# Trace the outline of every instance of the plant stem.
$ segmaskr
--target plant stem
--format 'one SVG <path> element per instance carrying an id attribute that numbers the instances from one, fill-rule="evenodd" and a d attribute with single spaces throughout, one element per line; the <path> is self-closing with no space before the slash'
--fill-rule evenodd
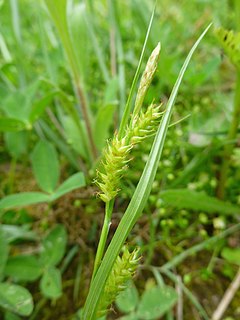
<path id="1" fill-rule="evenodd" d="M 220 199 L 224 199 L 225 195 L 225 191 L 228 174 L 228 172 L 230 164 L 230 159 L 234 146 L 233 142 L 234 142 L 237 136 L 239 122 L 240 112 L 240 72 L 237 73 L 237 78 L 235 91 L 234 106 L 233 112 L 232 119 L 228 133 L 227 138 L 228 143 L 225 146 L 223 152 L 223 156 L 222 165 L 220 170 L 220 174 L 218 186 L 217 191 L 217 197 Z"/>
<path id="2" fill-rule="evenodd" d="M 200 251 L 205 249 L 207 246 L 212 245 L 221 239 L 222 239 L 240 230 L 240 223 L 237 224 L 227 229 L 221 233 L 202 242 L 188 249 L 176 256 L 170 261 L 165 264 L 161 267 L 159 269 L 160 271 L 172 269 L 181 263 L 187 258 L 192 255 L 195 254 Z"/>
<path id="3" fill-rule="evenodd" d="M 94 264 L 93 277 L 94 277 L 99 266 L 101 262 L 103 255 L 105 247 L 108 234 L 111 223 L 111 219 L 113 208 L 114 203 L 114 199 L 112 199 L 112 200 L 106 203 L 105 210 L 105 214 L 103 226 L 101 232 L 101 234 L 98 246 L 95 260 Z"/>
<path id="4" fill-rule="evenodd" d="M 96 159 L 97 157 L 97 150 L 94 142 L 92 130 L 90 120 L 90 115 L 89 117 L 87 102 L 85 97 L 84 92 L 81 86 L 79 79 L 76 79 L 75 83 L 77 95 L 81 106 L 83 117 L 85 121 L 87 131 L 89 139 L 91 150 L 92 156 L 93 154 L 93 159 Z"/>

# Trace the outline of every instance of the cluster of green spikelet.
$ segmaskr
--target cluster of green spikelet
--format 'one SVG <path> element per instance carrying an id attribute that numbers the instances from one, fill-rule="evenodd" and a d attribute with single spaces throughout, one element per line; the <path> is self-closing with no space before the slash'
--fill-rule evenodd
<path id="1" fill-rule="evenodd" d="M 132 125 L 126 129 L 124 137 L 120 138 L 118 134 L 115 134 L 112 141 L 108 142 L 108 145 L 104 152 L 103 157 L 102 166 L 102 170 L 98 172 L 98 178 L 97 183 L 101 191 L 99 195 L 104 202 L 108 202 L 115 197 L 119 191 L 119 183 L 122 176 L 128 167 L 128 163 L 131 159 L 130 156 L 130 152 L 135 145 L 140 143 L 144 139 L 155 133 L 157 124 L 162 113 L 160 110 L 161 106 L 157 105 L 151 104 L 144 113 L 142 110 L 139 115 L 137 115 L 133 118 Z"/>
<path id="2" fill-rule="evenodd" d="M 119 183 L 121 178 L 128 167 L 128 164 L 131 159 L 130 153 L 134 146 L 143 140 L 156 132 L 157 125 L 159 124 L 159 120 L 162 114 L 160 111 L 161 105 L 152 104 L 144 111 L 141 110 L 142 105 L 146 94 L 157 68 L 157 64 L 159 57 L 160 45 L 159 43 L 153 51 L 147 63 L 146 68 L 142 76 L 136 98 L 134 110 L 130 124 L 126 127 L 124 136 L 120 136 L 116 133 L 111 141 L 108 141 L 108 145 L 103 153 L 102 165 L 101 169 L 97 173 L 97 178 L 96 182 L 100 189 L 99 197 L 105 202 L 108 202 L 116 197 L 119 191 Z"/>
<path id="3" fill-rule="evenodd" d="M 155 133 L 161 116 L 163 112 L 161 112 L 161 105 L 151 103 L 143 112 L 142 106 L 145 96 L 150 85 L 157 68 L 157 64 L 160 51 L 160 45 L 159 43 L 152 53 L 147 63 L 146 68 L 142 76 L 136 98 L 135 105 L 131 119 L 125 129 L 124 134 L 120 135 L 117 131 L 112 140 L 107 142 L 107 146 L 103 153 L 101 168 L 97 172 L 97 184 L 101 190 L 99 196 L 104 202 L 108 203 L 115 198 L 119 191 L 119 187 L 120 181 L 124 173 L 127 169 L 131 158 L 130 154 L 134 146 L 140 143 L 146 138 Z M 120 292 L 126 289 L 128 281 L 133 277 L 139 263 L 139 247 L 130 253 L 124 246 L 122 255 L 117 258 L 110 275 L 107 280 L 104 290 L 98 305 L 97 318 L 106 314 L 109 306 L 113 303 Z"/>
<path id="4" fill-rule="evenodd" d="M 137 248 L 132 252 L 130 253 L 126 246 L 123 249 L 122 257 L 118 256 L 110 275 L 107 281 L 104 292 L 99 302 L 98 309 L 97 317 L 100 317 L 106 314 L 109 307 L 116 299 L 119 293 L 127 288 L 127 284 L 129 280 L 133 277 L 136 271 L 139 261 L 139 248 Z"/>

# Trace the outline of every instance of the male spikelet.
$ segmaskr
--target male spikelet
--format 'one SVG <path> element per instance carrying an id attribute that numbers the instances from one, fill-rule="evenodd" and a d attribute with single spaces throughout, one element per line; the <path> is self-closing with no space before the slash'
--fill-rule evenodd
<path id="1" fill-rule="evenodd" d="M 133 277 L 135 273 L 140 260 L 139 255 L 139 248 L 136 248 L 131 254 L 128 249 L 124 246 L 122 256 L 117 258 L 110 274 L 106 283 L 104 291 L 101 297 L 99 302 L 97 316 L 100 317 L 106 314 L 109 307 L 116 299 L 119 293 L 127 288 L 127 282 Z"/>
<path id="2" fill-rule="evenodd" d="M 151 54 L 146 65 L 146 67 L 141 78 L 140 84 L 138 90 L 135 103 L 134 111 L 134 115 L 139 113 L 137 112 L 139 112 L 141 108 L 148 89 L 156 72 L 158 64 L 159 57 L 160 55 L 160 51 L 161 47 L 159 42 L 158 44 Z"/>
<path id="3" fill-rule="evenodd" d="M 124 138 L 119 138 L 118 134 L 115 134 L 113 140 L 109 142 L 107 147 L 104 152 L 103 156 L 102 167 L 101 171 L 97 171 L 97 180 L 96 182 L 99 187 L 101 191 L 99 194 L 100 198 L 105 202 L 108 202 L 112 199 L 118 194 L 119 190 L 119 183 L 122 176 L 128 167 L 128 162 L 131 160 L 129 155 L 131 150 L 133 146 L 141 142 L 142 140 L 155 133 L 156 127 L 162 114 L 160 111 L 161 105 L 157 105 L 151 104 L 144 113 L 142 110 L 139 114 L 134 117 L 130 127 L 129 126 L 126 130 Z"/>

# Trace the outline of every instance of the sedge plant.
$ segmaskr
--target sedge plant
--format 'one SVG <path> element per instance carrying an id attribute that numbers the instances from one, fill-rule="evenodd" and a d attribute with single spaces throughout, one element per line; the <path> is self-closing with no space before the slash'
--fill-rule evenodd
<path id="1" fill-rule="evenodd" d="M 141 111 L 144 98 L 153 76 L 156 70 L 160 49 L 159 43 L 150 57 L 142 77 L 136 99 L 135 105 L 130 120 L 131 103 L 138 75 L 138 69 L 136 73 L 119 130 L 108 145 L 103 155 L 102 168 L 99 169 L 97 183 L 100 188 L 100 197 L 105 203 L 105 218 L 95 260 L 94 269 L 89 291 L 83 311 L 81 319 L 86 320 L 93 320 L 107 313 L 107 308 L 118 294 L 125 286 L 126 281 L 134 274 L 139 259 L 136 248 L 131 254 L 126 248 L 121 257 L 119 256 L 126 240 L 136 222 L 141 215 L 150 193 L 161 155 L 175 101 L 182 79 L 193 54 L 199 43 L 206 33 L 210 26 L 208 26 L 192 48 L 187 57 L 180 72 L 169 99 L 163 114 L 160 111 L 160 107 L 152 104 L 144 111 Z M 148 160 L 138 184 L 127 208 L 109 245 L 105 251 L 105 247 L 115 198 L 119 191 L 119 182 L 130 160 L 130 153 L 135 144 L 140 142 L 147 136 L 153 133 L 156 123 L 159 122 L 160 116 L 162 116 L 161 121 L 156 131 L 155 137 Z M 112 287 L 112 279 L 117 279 L 120 273 L 121 284 L 118 280 L 114 290 Z"/>

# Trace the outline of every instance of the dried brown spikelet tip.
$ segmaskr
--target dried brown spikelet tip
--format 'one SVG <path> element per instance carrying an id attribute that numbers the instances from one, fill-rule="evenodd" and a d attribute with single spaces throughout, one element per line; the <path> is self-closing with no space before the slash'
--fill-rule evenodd
<path id="1" fill-rule="evenodd" d="M 161 46 L 159 42 L 156 47 L 153 51 L 149 58 L 145 69 L 141 78 L 141 79 L 137 94 L 136 99 L 134 110 L 134 115 L 138 114 L 140 110 L 142 105 L 148 89 L 151 83 L 155 73 L 157 69 Z"/>
<path id="2" fill-rule="evenodd" d="M 98 310 L 97 315 L 98 317 L 102 316 L 106 314 L 109 306 L 115 301 L 117 296 L 119 295 L 121 291 L 125 290 L 127 287 L 127 282 L 134 276 L 140 260 L 139 253 L 139 248 L 136 248 L 131 254 L 127 248 L 128 247 L 124 247 L 122 257 L 118 256 L 116 260 L 110 275 L 106 283 L 104 291 L 99 302 Z"/>

